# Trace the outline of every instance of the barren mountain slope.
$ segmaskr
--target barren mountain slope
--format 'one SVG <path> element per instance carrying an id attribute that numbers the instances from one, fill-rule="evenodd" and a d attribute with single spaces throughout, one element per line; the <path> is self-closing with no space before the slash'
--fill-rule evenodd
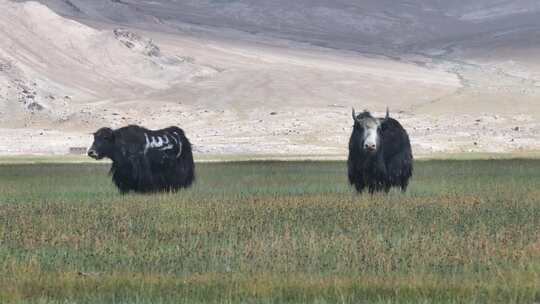
<path id="1" fill-rule="evenodd" d="M 18 4 L 6 1 L 0 1 L 0 30 L 2 34 L 2 41 L 0 45 L 0 59 L 1 69 L 0 78 L 2 90 L 1 98 L 4 112 L 1 123 L 5 126 L 24 126 L 37 120 L 47 123 L 62 122 L 68 120 L 78 107 L 89 102 L 101 102 L 111 99 L 124 99 L 144 96 L 156 90 L 166 89 L 178 82 L 187 82 L 196 77 L 201 77 L 213 74 L 214 70 L 189 63 L 179 57 L 166 55 L 150 40 L 127 30 L 101 31 L 59 16 L 43 5 L 33 2 Z"/>
<path id="2" fill-rule="evenodd" d="M 536 37 L 520 26 L 532 20 L 536 7 L 533 1 L 501 1 L 491 6 L 479 2 L 476 6 L 467 1 L 444 2 L 430 1 L 377 2 L 327 1 L 272 2 L 232 1 L 164 1 L 56 0 L 44 1 L 49 7 L 33 2 L 14 3 L 0 0 L 0 27 L 3 37 L 0 48 L 0 135 L 6 139 L 0 144 L 0 154 L 41 153 L 66 153 L 70 147 L 87 146 L 91 139 L 88 133 L 103 125 L 116 127 L 130 123 L 138 123 L 153 128 L 174 124 L 183 127 L 191 137 L 197 153 L 345 155 L 351 122 L 350 107 L 367 108 L 380 113 L 388 106 L 410 131 L 416 153 L 475 151 L 497 152 L 540 149 L 537 118 L 540 114 L 538 75 L 534 51 L 538 45 L 533 38 L 525 47 L 516 47 L 507 31 L 511 20 L 522 20 L 512 29 L 524 37 Z M 368 51 L 369 56 L 352 50 Z"/>
<path id="3" fill-rule="evenodd" d="M 484 37 L 491 34 L 512 31 L 518 31 L 540 27 L 540 2 L 533 0 L 481 0 L 473 1 L 465 0 L 451 1 L 429 0 L 332 0 L 259 1 L 245 0 L 196 0 L 186 1 L 164 0 L 141 1 L 129 0 L 118 1 L 110 0 L 48 0 L 43 2 L 63 15 L 83 19 L 128 24 L 165 29 L 179 28 L 184 30 L 188 24 L 233 29 L 245 32 L 266 34 L 298 41 L 302 41 L 334 48 L 343 48 L 381 53 L 395 53 L 464 42 L 472 37 Z"/>

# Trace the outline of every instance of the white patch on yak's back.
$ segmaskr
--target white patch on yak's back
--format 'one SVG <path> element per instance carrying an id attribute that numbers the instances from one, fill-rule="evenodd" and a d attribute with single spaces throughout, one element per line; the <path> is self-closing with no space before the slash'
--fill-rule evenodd
<path id="1" fill-rule="evenodd" d="M 180 136 L 177 132 L 173 132 L 174 136 L 175 134 L 177 138 L 176 139 L 173 135 L 173 138 L 178 145 L 178 152 L 176 156 L 178 159 L 181 156 L 182 152 L 182 144 Z"/>
<path id="2" fill-rule="evenodd" d="M 146 154 L 149 149 L 154 148 L 159 148 L 160 151 L 164 151 L 174 149 L 174 146 L 171 141 L 167 135 L 162 136 L 153 136 L 149 137 L 147 133 L 144 133 L 145 138 L 145 142 L 144 153 Z M 179 138 L 174 137 L 176 136 L 171 136 L 172 140 L 179 146 L 179 151 L 177 154 L 177 159 L 181 155 L 182 149 L 182 145 Z M 178 133 L 174 132 L 175 135 L 179 137 Z"/>
<path id="3" fill-rule="evenodd" d="M 163 144 L 166 145 L 161 148 L 160 147 L 160 151 L 163 151 L 173 149 L 174 147 L 171 143 L 170 145 L 170 141 L 167 135 L 163 135 L 164 139 Z"/>
<path id="4" fill-rule="evenodd" d="M 152 144 L 151 142 L 152 146 L 150 147 L 155 148 L 159 148 L 163 146 L 163 141 L 161 137 L 159 136 L 155 136 L 157 137 L 152 136 Z"/>
<path id="5" fill-rule="evenodd" d="M 172 147 L 169 148 L 169 140 L 165 135 L 165 140 L 160 136 L 153 136 L 149 137 L 147 133 L 144 133 L 145 138 L 145 142 L 144 153 L 146 154 L 148 150 L 149 149 L 154 148 L 162 148 L 161 151 L 162 150 L 171 149 Z M 168 145 L 163 148 L 162 147 L 165 145 Z"/>
<path id="6" fill-rule="evenodd" d="M 147 152 L 150 147 L 150 141 L 148 136 L 147 133 L 144 133 L 145 138 L 145 142 L 144 153 L 145 155 Z"/>
<path id="7" fill-rule="evenodd" d="M 171 144 L 165 146 L 161 148 L 160 147 L 160 151 L 163 151 L 173 149 L 173 145 Z"/>

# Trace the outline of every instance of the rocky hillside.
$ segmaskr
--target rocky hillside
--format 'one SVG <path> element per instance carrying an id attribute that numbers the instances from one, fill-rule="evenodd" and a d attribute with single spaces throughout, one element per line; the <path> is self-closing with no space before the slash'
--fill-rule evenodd
<path id="1" fill-rule="evenodd" d="M 512 35 L 540 28 L 540 2 L 533 0 L 480 0 L 476 1 L 462 0 L 451 1 L 433 0 L 298 0 L 294 1 L 208 0 L 179 1 L 169 0 L 140 1 L 126 0 L 48 0 L 43 2 L 63 15 L 82 19 L 136 25 L 151 28 L 185 29 L 192 25 L 209 26 L 220 29 L 227 28 L 250 33 L 271 35 L 333 48 L 343 48 L 380 53 L 396 53 L 418 51 L 434 48 L 442 49 L 457 45 L 468 46 L 477 39 L 511 39 Z"/>
<path id="2" fill-rule="evenodd" d="M 114 99 L 118 100 L 144 96 L 158 90 L 166 89 L 178 82 L 186 82 L 195 77 L 212 74 L 213 70 L 191 64 L 180 56 L 164 54 L 152 40 L 127 29 L 119 28 L 112 30 L 97 30 L 72 20 L 61 17 L 45 6 L 36 2 L 16 3 L 1 0 L 0 5 L 0 29 L 2 36 L 0 47 L 0 110 L 3 114 L 0 121 L 3 125 L 24 126 L 30 121 L 59 121 L 68 120 L 70 115 L 80 115 L 75 108 L 86 103 Z"/>
<path id="3" fill-rule="evenodd" d="M 185 129 L 194 144 L 196 153 L 290 155 L 345 155 L 350 128 L 350 108 L 367 109 L 379 114 L 388 106 L 410 133 L 415 153 L 462 152 L 505 152 L 538 150 L 540 126 L 540 56 L 539 5 L 532 0 L 499 1 L 385 0 L 300 0 L 296 1 L 206 0 L 179 1 L 167 0 L 45 0 L 38 2 L 0 0 L 0 138 L 0 154 L 67 153 L 70 147 L 85 147 L 91 140 L 89 133 L 103 126 L 119 127 L 133 122 L 152 128 L 177 125 Z"/>

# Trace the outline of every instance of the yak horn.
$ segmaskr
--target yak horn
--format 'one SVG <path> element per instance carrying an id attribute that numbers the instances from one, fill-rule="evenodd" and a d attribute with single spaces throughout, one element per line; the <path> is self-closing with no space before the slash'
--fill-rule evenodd
<path id="1" fill-rule="evenodd" d="M 389 112 L 389 108 L 387 105 L 386 110 L 386 114 L 385 119 L 389 119 L 390 117 Z"/>
<path id="2" fill-rule="evenodd" d="M 353 121 L 357 121 L 357 117 L 356 116 L 354 106 L 352 109 L 352 115 Z"/>

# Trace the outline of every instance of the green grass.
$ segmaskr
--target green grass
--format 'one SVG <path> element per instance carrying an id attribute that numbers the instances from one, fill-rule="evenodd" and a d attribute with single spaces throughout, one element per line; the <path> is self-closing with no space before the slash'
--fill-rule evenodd
<path id="1" fill-rule="evenodd" d="M 78 164 L 34 164 L 0 165 L 0 303 L 531 303 L 540 302 L 540 160 L 506 160 L 444 161 L 417 161 L 414 179 L 406 195 L 395 191 L 387 195 L 358 195 L 347 185 L 345 162 L 242 162 L 197 164 L 198 179 L 194 188 L 176 194 L 140 195 L 119 195 L 106 174 L 108 165 Z"/>

